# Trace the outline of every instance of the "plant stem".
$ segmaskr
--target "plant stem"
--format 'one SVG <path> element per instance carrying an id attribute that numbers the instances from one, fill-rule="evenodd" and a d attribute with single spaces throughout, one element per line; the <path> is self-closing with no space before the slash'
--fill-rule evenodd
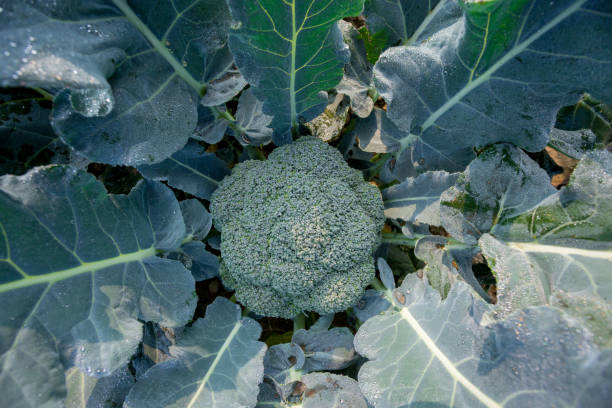
<path id="1" fill-rule="evenodd" d="M 392 233 L 382 232 L 382 242 L 385 243 L 414 247 L 419 239 L 427 235 L 415 234 L 414 238 L 410 238 L 401 233 Z"/>
<path id="2" fill-rule="evenodd" d="M 305 329 L 305 316 L 303 313 L 299 313 L 296 317 L 295 315 L 293 328 L 294 332 L 301 329 Z"/>
<path id="3" fill-rule="evenodd" d="M 370 180 L 377 176 L 380 172 L 380 171 L 387 161 L 390 156 L 391 158 L 392 153 L 387 153 L 383 154 L 379 154 L 375 155 L 371 161 L 371 162 L 375 163 L 368 171 L 371 175 Z"/>
<path id="4" fill-rule="evenodd" d="M 266 158 L 264 154 L 256 147 L 251 145 L 247 145 L 245 148 L 250 157 L 255 158 L 261 160 L 266 160 Z"/>
<path id="5" fill-rule="evenodd" d="M 53 101 L 54 97 L 52 94 L 45 90 L 41 88 L 35 87 L 37 88 L 31 88 L 42 95 L 46 100 Z"/>
<path id="6" fill-rule="evenodd" d="M 379 291 L 386 291 L 387 289 L 378 278 L 374 277 L 370 283 L 371 286 L 375 289 Z"/>
<path id="7" fill-rule="evenodd" d="M 386 232 L 382 232 L 382 242 L 385 243 L 414 247 L 419 239 L 430 236 L 438 236 L 440 235 L 420 234 L 414 234 L 414 238 L 410 238 L 401 233 L 392 232 L 390 233 Z M 450 237 L 446 237 L 442 236 L 447 240 L 446 246 L 452 245 L 454 248 L 463 247 L 471 247 L 457 240 Z"/>

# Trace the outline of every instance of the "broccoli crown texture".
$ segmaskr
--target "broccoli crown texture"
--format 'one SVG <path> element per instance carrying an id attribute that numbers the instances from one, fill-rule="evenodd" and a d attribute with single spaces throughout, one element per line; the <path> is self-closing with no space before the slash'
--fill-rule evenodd
<path id="1" fill-rule="evenodd" d="M 221 276 L 225 284 L 235 289 L 237 299 L 251 310 L 262 315 L 290 318 L 303 311 L 314 311 L 322 314 L 340 311 L 356 303 L 375 274 L 373 254 L 380 242 L 380 231 L 384 222 L 383 204 L 379 190 L 364 180 L 360 172 L 349 167 L 336 149 L 313 137 L 302 137 L 294 143 L 277 148 L 266 161 L 248 161 L 238 164 L 230 175 L 223 180 L 211 198 L 211 210 L 216 228 L 221 231 Z"/>

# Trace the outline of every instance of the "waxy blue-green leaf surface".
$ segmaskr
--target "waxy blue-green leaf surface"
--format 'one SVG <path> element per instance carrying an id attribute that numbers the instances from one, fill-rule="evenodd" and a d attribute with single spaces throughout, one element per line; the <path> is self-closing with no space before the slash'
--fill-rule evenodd
<path id="1" fill-rule="evenodd" d="M 431 35 L 431 30 L 440 25 L 439 21 L 448 16 L 449 12 L 457 11 L 452 5 L 453 0 L 366 0 L 364 10 L 367 25 L 370 31 L 375 34 L 383 31 L 386 35 L 386 46 L 393 46 L 398 44 L 415 44 L 419 39 Z"/>
<path id="2" fill-rule="evenodd" d="M 184 2 L 158 1 L 153 7 L 149 1 L 97 0 L 76 5 L 67 0 L 61 0 L 53 3 L 37 0 L 26 4 L 16 3 L 8 5 L 0 14 L 5 42 L 0 46 L 7 60 L 0 73 L 3 85 L 40 87 L 55 91 L 68 88 L 56 95 L 53 113 L 53 128 L 62 140 L 91 160 L 113 164 L 135 165 L 160 161 L 184 146 L 197 121 L 196 111 L 199 94 L 203 93 L 208 83 L 222 75 L 232 66 L 232 57 L 226 45 L 229 13 L 225 4 L 210 0 L 193 0 Z"/>
<path id="3" fill-rule="evenodd" d="M 219 183 L 230 171 L 226 164 L 213 153 L 207 153 L 205 148 L 199 144 L 195 140 L 191 140 L 184 148 L 160 163 L 140 166 L 138 170 L 147 178 L 155 180 L 167 180 L 170 185 L 201 198 L 209 199 L 213 191 L 217 188 Z"/>
<path id="4" fill-rule="evenodd" d="M 301 121 L 308 122 L 324 110 L 327 100 L 325 91 L 337 85 L 342 78 L 344 65 L 349 59 L 348 51 L 336 22 L 345 17 L 359 15 L 363 8 L 363 0 L 227 0 L 235 23 L 230 31 L 229 44 L 239 69 L 252 88 L 256 98 L 263 102 L 263 113 L 274 117 L 271 126 L 275 132 L 274 141 L 278 144 L 290 142 L 292 134 L 297 132 L 298 125 Z"/>
<path id="5" fill-rule="evenodd" d="M 612 354 L 608 351 L 600 352 L 592 343 L 590 333 L 571 320 L 566 319 L 558 309 L 542 307 L 523 310 L 502 322 L 483 327 L 483 316 L 491 307 L 476 295 L 469 286 L 461 282 L 455 282 L 445 301 L 441 301 L 439 293 L 414 275 L 408 275 L 400 288 L 392 292 L 395 306 L 392 310 L 368 320 L 360 328 L 355 338 L 355 346 L 358 352 L 371 360 L 361 367 L 358 378 L 361 391 L 375 408 L 402 408 L 427 406 L 456 407 L 518 408 L 523 407 L 604 407 L 609 402 L 611 381 L 608 374 L 612 366 Z"/>
<path id="6" fill-rule="evenodd" d="M 578 160 L 582 158 L 585 153 L 596 148 L 596 135 L 589 129 L 584 129 L 571 131 L 554 128 L 551 132 L 548 146 L 558 151 L 571 158 Z"/>
<path id="7" fill-rule="evenodd" d="M 489 300 L 489 296 L 485 292 L 476 278 L 472 268 L 472 259 L 479 252 L 478 248 L 457 243 L 452 242 L 447 238 L 440 236 L 426 236 L 418 240 L 414 250 L 415 256 L 427 264 L 423 269 L 423 276 L 433 288 L 439 292 L 442 298 L 446 298 L 453 284 L 461 279 L 468 284 L 485 300 Z"/>
<path id="8" fill-rule="evenodd" d="M 180 206 L 186 228 L 186 234 L 195 241 L 185 243 L 175 252 L 168 255 L 169 259 L 176 259 L 181 261 L 186 268 L 190 270 L 195 280 L 200 281 L 212 278 L 218 275 L 219 267 L 219 258 L 215 255 L 206 250 L 205 244 L 201 242 L 207 235 L 212 227 L 212 216 L 197 199 L 189 199 L 180 202 Z"/>
<path id="9" fill-rule="evenodd" d="M 609 311 L 612 306 L 612 286 L 610 282 L 610 273 L 612 266 L 612 155 L 605 151 L 594 151 L 586 154 L 574 171 L 569 185 L 519 213 L 507 217 L 479 239 L 479 244 L 497 278 L 498 310 L 497 315 L 504 317 L 521 308 L 534 305 L 553 304 L 568 309 L 570 313 L 578 312 L 577 316 L 596 334 L 598 343 L 604 344 L 612 342 L 612 322 L 609 317 Z M 578 300 L 592 305 L 592 317 L 577 309 Z M 516 195 L 525 196 L 529 194 L 526 187 Z"/>
<path id="10" fill-rule="evenodd" d="M 336 91 L 349 96 L 351 109 L 354 114 L 361 118 L 365 118 L 369 116 L 374 106 L 374 102 L 369 93 L 372 88 L 373 66 L 368 60 L 367 57 L 366 47 L 360 33 L 349 23 L 345 21 L 339 21 L 338 24 L 342 32 L 345 43 L 347 44 L 351 53 L 349 62 L 345 65 L 343 78 L 340 83 L 336 86 Z"/>
<path id="11" fill-rule="evenodd" d="M 238 103 L 236 114 L 236 127 L 232 129 L 235 137 L 242 145 L 252 145 L 257 146 L 269 143 L 272 139 L 273 133 L 273 129 L 269 126 L 273 118 L 263 112 L 263 103 L 257 99 L 253 93 L 251 87 L 241 94 Z"/>
<path id="12" fill-rule="evenodd" d="M 508 144 L 497 144 L 489 147 L 473 160 L 464 172 L 460 174 L 455 184 L 442 193 L 440 199 L 440 214 L 441 224 L 452 237 L 464 243 L 474 245 L 480 236 L 506 220 L 529 210 L 556 191 L 550 183 L 550 179 L 544 170 L 524 152 L 517 148 Z"/>
<path id="13" fill-rule="evenodd" d="M 263 358 L 266 348 L 264 343 L 257 341 L 261 333 L 261 327 L 257 322 L 249 318 L 242 318 L 240 307 L 224 298 L 218 297 L 207 309 L 205 318 L 198 320 L 177 337 L 176 345 L 170 348 L 170 352 L 175 358 L 156 365 L 146 372 L 131 390 L 124 404 L 125 408 L 156 407 L 194 408 L 198 407 L 215 408 L 231 408 L 254 407 L 257 401 L 258 386 L 263 376 Z"/>
<path id="14" fill-rule="evenodd" d="M 198 122 L 193 132 L 192 138 L 203 141 L 210 144 L 215 144 L 222 140 L 229 125 L 228 120 L 221 115 L 225 114 L 226 108 L 223 104 L 217 107 L 208 107 L 201 104 L 198 107 Z"/>
<path id="15" fill-rule="evenodd" d="M 604 102 L 612 102 L 612 67 L 609 50 L 612 46 L 612 3 L 606 0 L 558 0 L 553 2 L 534 0 L 494 0 L 482 2 L 451 2 L 463 9 L 463 14 L 451 24 L 446 20 L 437 27 L 438 31 L 418 44 L 391 48 L 382 54 L 375 67 L 375 86 L 388 105 L 388 117 L 405 132 L 399 151 L 409 150 L 411 162 L 423 169 L 462 170 L 474 156 L 473 148 L 501 141 L 511 142 L 527 150 L 538 151 L 545 147 L 559 107 L 576 103 L 584 91 L 592 93 L 595 98 Z"/>
<path id="16" fill-rule="evenodd" d="M 408 178 L 401 183 L 388 188 L 382 191 L 385 208 L 385 216 L 388 218 L 395 218 L 414 223 L 423 223 L 436 226 L 441 225 L 440 216 L 440 197 L 443 192 L 454 184 L 459 176 L 458 172 L 450 174 L 443 171 L 426 172 L 414 178 Z"/>
<path id="17" fill-rule="evenodd" d="M 65 402 L 65 408 L 110 408 L 122 406 L 124 400 L 135 381 L 127 366 L 117 370 L 107 377 L 100 378 L 90 377 L 75 367 L 69 369 L 66 373 L 67 396 Z"/>
<path id="18" fill-rule="evenodd" d="M 90 376 L 103 377 L 126 364 L 142 337 L 142 321 L 154 321 L 169 327 L 184 325 L 192 317 L 196 302 L 193 277 L 179 262 L 157 257 L 157 253 L 177 249 L 186 237 L 186 230 L 178 203 L 170 190 L 158 182 L 142 181 L 127 195 L 108 195 L 103 186 L 91 175 L 62 165 L 34 169 L 22 176 L 3 176 L 0 180 L 0 306 L 4 312 L 0 318 L 0 388 L 6 391 L 3 398 L 10 407 L 58 406 L 65 395 L 63 366 L 75 365 Z"/>

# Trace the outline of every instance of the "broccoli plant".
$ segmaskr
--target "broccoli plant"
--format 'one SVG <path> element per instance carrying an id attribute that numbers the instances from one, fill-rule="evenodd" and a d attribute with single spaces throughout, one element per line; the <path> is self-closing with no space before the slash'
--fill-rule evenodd
<path id="1" fill-rule="evenodd" d="M 608 407 L 612 398 L 612 4 L 606 0 L 0 0 L 0 353 L 0 388 L 3 406 L 14 408 L 225 408 Z"/>

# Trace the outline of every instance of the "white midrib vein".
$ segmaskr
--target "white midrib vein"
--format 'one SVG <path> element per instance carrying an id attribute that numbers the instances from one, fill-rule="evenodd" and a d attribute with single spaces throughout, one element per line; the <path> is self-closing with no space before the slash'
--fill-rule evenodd
<path id="1" fill-rule="evenodd" d="M 559 246 L 534 243 L 512 242 L 507 242 L 508 246 L 519 250 L 523 252 L 532 253 L 544 253 L 562 255 L 568 256 L 573 255 L 582 256 L 590 258 L 609 260 L 612 260 L 612 250 L 592 250 L 570 247 Z"/>
<path id="2" fill-rule="evenodd" d="M 206 84 L 203 84 L 196 80 L 174 56 L 168 49 L 142 21 L 134 12 L 127 3 L 126 0 L 111 0 L 124 14 L 129 22 L 133 24 L 138 29 L 154 48 L 172 67 L 177 74 L 189 85 L 193 88 L 201 95 L 205 90 Z"/>
<path id="3" fill-rule="evenodd" d="M 0 293 L 44 283 L 52 283 L 67 279 L 85 273 L 94 272 L 98 270 L 121 264 L 137 261 L 141 261 L 149 257 L 154 256 L 158 251 L 152 247 L 151 248 L 143 249 L 130 253 L 122 254 L 115 257 L 93 262 L 85 262 L 78 266 L 60 271 L 51 272 L 41 275 L 31 275 L 26 278 L 14 281 L 0 285 Z"/>
<path id="4" fill-rule="evenodd" d="M 193 167 L 186 164 L 172 157 L 169 158 L 169 159 L 179 165 L 183 167 L 197 175 L 217 185 L 219 185 L 219 181 L 214 179 L 199 171 Z"/>
<path id="5" fill-rule="evenodd" d="M 400 312 L 401 316 L 411 327 L 416 333 L 419 338 L 434 356 L 443 366 L 453 379 L 458 382 L 488 408 L 504 408 L 501 404 L 495 401 L 483 392 L 460 372 L 455 366 L 437 346 L 433 340 L 421 326 L 418 322 L 411 314 L 407 308 L 402 308 Z"/>
<path id="6" fill-rule="evenodd" d="M 290 90 L 289 88 L 290 96 L 291 122 L 292 129 L 295 129 L 297 125 L 297 111 L 295 93 L 296 60 L 296 54 L 297 46 L 296 48 L 297 38 L 299 31 L 296 31 L 296 21 L 295 4 L 295 0 L 293 0 L 291 4 L 292 18 L 292 30 L 291 53 L 290 85 Z"/>
<path id="7" fill-rule="evenodd" d="M 207 383 L 211 376 L 214 372 L 216 367 L 221 359 L 223 355 L 229 347 L 234 338 L 242 326 L 242 323 L 240 321 L 236 322 L 236 323 L 218 352 L 215 358 L 210 367 L 207 371 L 205 375 L 202 379 L 198 388 L 189 402 L 186 408 L 192 408 L 203 391 Z"/>
<path id="8" fill-rule="evenodd" d="M 569 7 L 549 22 L 539 29 L 532 35 L 523 42 L 512 49 L 478 77 L 470 82 L 439 108 L 431 114 L 423 124 L 421 132 L 423 132 L 430 127 L 443 115 L 463 99 L 468 94 L 485 82 L 506 63 L 519 54 L 546 33 L 575 12 L 587 1 L 581 0 Z M 406 138 L 415 137 L 411 133 Z"/>

